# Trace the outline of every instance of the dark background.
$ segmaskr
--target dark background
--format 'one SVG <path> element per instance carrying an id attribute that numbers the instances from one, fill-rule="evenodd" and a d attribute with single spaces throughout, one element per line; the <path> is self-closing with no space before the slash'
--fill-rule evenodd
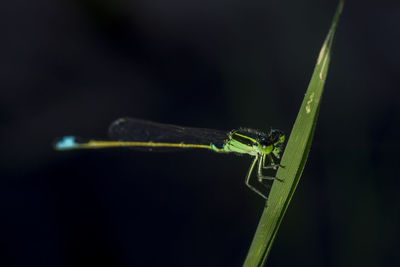
<path id="1" fill-rule="evenodd" d="M 244 260 L 263 208 L 263 201 L 244 186 L 243 180 L 250 162 L 247 156 L 238 157 L 207 152 L 145 153 L 123 150 L 56 152 L 50 147 L 55 138 L 68 134 L 104 138 L 109 124 L 119 117 L 127 116 L 180 125 L 228 130 L 242 126 L 261 129 L 278 128 L 289 134 L 336 7 L 337 1 L 299 1 L 165 0 L 149 1 L 41 0 L 31 1 L 2 1 L 0 9 L 1 40 L 0 45 L 0 167 L 0 266 L 240 266 Z M 331 64 L 311 153 L 297 191 L 283 221 L 268 261 L 269 266 L 399 266 L 399 131 L 400 3 L 394 1 L 347 1 L 336 36 Z"/>

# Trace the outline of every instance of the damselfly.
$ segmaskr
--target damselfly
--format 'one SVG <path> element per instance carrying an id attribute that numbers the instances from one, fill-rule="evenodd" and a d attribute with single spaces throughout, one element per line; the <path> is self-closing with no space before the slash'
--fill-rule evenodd
<path id="1" fill-rule="evenodd" d="M 271 129 L 268 133 L 264 133 L 257 130 L 245 128 L 241 128 L 227 132 L 223 131 L 209 129 L 185 127 L 129 118 L 121 118 L 112 123 L 109 129 L 109 135 L 112 140 L 87 140 L 72 136 L 66 136 L 56 142 L 55 147 L 57 150 L 90 149 L 121 147 L 127 147 L 144 151 L 168 151 L 180 149 L 206 149 L 220 153 L 248 154 L 254 157 L 246 176 L 245 183 L 249 188 L 267 200 L 267 195 L 249 183 L 251 175 L 256 165 L 258 181 L 262 184 L 263 180 L 273 180 L 278 178 L 270 176 L 263 175 L 263 169 L 271 169 L 275 170 L 282 165 L 273 161 L 280 158 L 280 154 L 283 150 L 283 145 L 285 140 L 285 136 L 281 130 Z"/>

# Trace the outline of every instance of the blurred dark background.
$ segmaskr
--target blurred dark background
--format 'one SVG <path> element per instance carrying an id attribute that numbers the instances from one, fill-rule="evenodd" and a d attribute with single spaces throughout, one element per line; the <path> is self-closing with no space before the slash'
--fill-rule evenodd
<path id="1" fill-rule="evenodd" d="M 106 138 L 108 125 L 117 118 L 127 116 L 180 125 L 228 130 L 239 127 L 266 129 L 274 127 L 290 133 L 323 41 L 331 22 L 338 1 L 258 1 L 198 0 L 138 1 L 84 0 L 30 1 L 2 1 L 0 12 L 1 29 L 0 164 L 0 266 L 240 266 L 244 260 L 263 208 L 263 200 L 245 187 L 243 181 L 251 160 L 246 156 L 221 155 L 209 152 L 147 153 L 123 150 L 55 152 L 51 145 L 55 138 L 68 134 Z M 268 261 L 268 266 L 399 266 L 399 169 L 398 164 L 399 138 L 400 2 L 384 1 L 347 1 L 337 32 L 331 64 L 311 153 L 297 191 L 283 221 Z"/>

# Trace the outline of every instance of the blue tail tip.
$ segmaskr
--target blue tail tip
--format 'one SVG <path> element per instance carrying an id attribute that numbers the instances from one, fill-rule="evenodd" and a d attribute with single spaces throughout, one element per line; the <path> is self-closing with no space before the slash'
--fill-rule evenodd
<path id="1" fill-rule="evenodd" d="M 78 144 L 77 144 L 74 136 L 65 136 L 59 141 L 55 144 L 55 148 L 58 150 L 64 150 L 73 149 L 78 147 Z"/>

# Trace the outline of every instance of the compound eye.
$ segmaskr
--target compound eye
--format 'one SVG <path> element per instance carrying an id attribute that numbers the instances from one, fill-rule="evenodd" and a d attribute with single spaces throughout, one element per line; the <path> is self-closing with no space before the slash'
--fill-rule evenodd
<path id="1" fill-rule="evenodd" d="M 280 135 L 281 137 L 281 132 L 278 130 L 272 130 L 270 134 L 270 139 L 272 143 L 274 143 L 278 141 L 279 141 Z"/>

